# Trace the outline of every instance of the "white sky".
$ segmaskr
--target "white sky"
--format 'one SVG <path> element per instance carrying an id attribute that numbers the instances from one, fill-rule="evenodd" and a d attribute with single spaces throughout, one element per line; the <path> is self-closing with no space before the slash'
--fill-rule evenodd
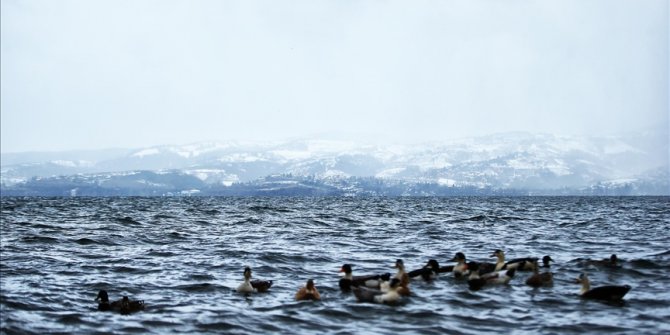
<path id="1" fill-rule="evenodd" d="M 352 139 L 378 139 L 399 142 L 429 141 L 509 131 L 607 135 L 669 125 L 668 0 L 517 0 L 459 1 L 305 0 L 229 1 L 112 0 L 108 1 L 1 0 L 1 152 L 138 147 L 162 144 L 181 144 L 204 140 L 268 140 L 337 134 Z"/>

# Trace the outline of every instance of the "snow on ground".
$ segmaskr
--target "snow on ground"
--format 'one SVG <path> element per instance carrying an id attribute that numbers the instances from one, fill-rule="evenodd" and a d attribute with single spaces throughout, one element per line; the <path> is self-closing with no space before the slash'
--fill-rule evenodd
<path id="1" fill-rule="evenodd" d="M 94 166 L 94 162 L 82 160 L 75 161 L 67 160 L 54 160 L 50 162 L 55 165 L 66 167 L 90 167 Z"/>
<path id="2" fill-rule="evenodd" d="M 135 157 L 137 157 L 142 158 L 146 156 L 156 155 L 160 153 L 160 150 L 156 148 L 148 148 L 135 153 L 130 156 Z"/>
<path id="3" fill-rule="evenodd" d="M 399 167 L 397 168 L 392 168 L 384 170 L 376 174 L 375 177 L 380 178 L 392 178 L 396 175 L 405 171 L 407 169 L 404 167 Z"/>
<path id="4" fill-rule="evenodd" d="M 444 178 L 438 178 L 437 183 L 442 186 L 453 187 L 456 183 L 456 181 L 452 179 Z"/>

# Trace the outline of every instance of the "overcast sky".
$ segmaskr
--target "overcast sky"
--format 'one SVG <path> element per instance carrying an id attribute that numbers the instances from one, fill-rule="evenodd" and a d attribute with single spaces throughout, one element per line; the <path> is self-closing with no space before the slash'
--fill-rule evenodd
<path id="1" fill-rule="evenodd" d="M 606 135 L 668 126 L 669 29 L 667 0 L 453 1 L 359 1 L 355 0 L 227 1 L 113 0 L 109 1 L 1 0 L 1 152 L 136 147 L 164 144 L 183 144 L 205 140 L 273 140 L 307 136 L 340 136 L 355 139 L 380 139 L 398 142 L 431 141 L 509 131 L 530 131 L 562 135 L 583 134 Z"/>

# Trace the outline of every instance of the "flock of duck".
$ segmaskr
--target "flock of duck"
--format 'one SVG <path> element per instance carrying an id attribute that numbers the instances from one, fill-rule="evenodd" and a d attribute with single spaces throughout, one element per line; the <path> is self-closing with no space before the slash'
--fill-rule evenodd
<path id="1" fill-rule="evenodd" d="M 497 258 L 497 263 L 467 261 L 464 253 L 458 252 L 450 261 L 457 263 L 449 266 L 440 266 L 436 260 L 432 259 L 422 268 L 407 272 L 401 259 L 396 260 L 395 267 L 398 271 L 393 277 L 388 273 L 379 275 L 353 276 L 351 264 L 344 264 L 339 272 L 344 272 L 344 276 L 339 283 L 341 291 L 353 291 L 358 301 L 364 302 L 387 303 L 393 303 L 410 294 L 409 286 L 411 279 L 422 279 L 428 281 L 434 279 L 441 273 L 451 273 L 454 277 L 466 280 L 470 290 L 478 290 L 486 286 L 508 284 L 518 271 L 533 271 L 525 282 L 528 286 L 537 287 L 553 285 L 553 274 L 549 271 L 550 265 L 553 260 L 550 256 L 541 257 L 542 265 L 539 265 L 539 258 L 532 257 L 520 258 L 505 261 L 505 253 L 501 250 L 496 250 L 490 255 Z M 608 285 L 591 288 L 589 279 L 583 272 L 575 281 L 583 286 L 579 295 L 584 298 L 608 301 L 620 301 L 631 288 L 629 285 Z M 618 257 L 613 254 L 610 258 L 589 263 L 611 267 L 618 267 Z M 540 267 L 546 270 L 540 273 Z"/>
<path id="2" fill-rule="evenodd" d="M 343 264 L 340 270 L 343 275 L 339 282 L 340 289 L 344 292 L 352 292 L 359 302 L 382 303 L 391 304 L 400 301 L 402 297 L 411 295 L 410 281 L 419 279 L 427 281 L 433 280 L 440 274 L 448 273 L 459 279 L 466 281 L 470 290 L 478 290 L 486 286 L 508 284 L 517 272 L 525 271 L 532 272 L 525 281 L 528 286 L 537 287 L 553 285 L 553 274 L 549 270 L 553 260 L 549 255 L 541 258 L 542 266 L 539 258 L 534 257 L 518 258 L 506 261 L 503 250 L 496 250 L 489 256 L 498 258 L 496 263 L 467 261 L 465 254 L 459 252 L 450 260 L 454 265 L 442 266 L 434 259 L 429 260 L 424 267 L 406 272 L 403 261 L 399 258 L 395 263 L 396 275 L 389 273 L 359 276 L 353 276 L 352 264 Z M 620 301 L 632 287 L 628 285 L 608 285 L 591 288 L 589 278 L 583 273 L 574 281 L 582 285 L 580 293 L 581 298 L 609 301 Z M 143 300 L 131 300 L 125 295 L 121 300 L 110 302 L 107 291 L 100 290 L 96 299 L 99 303 L 98 310 L 113 311 L 127 314 L 143 310 L 145 305 Z M 244 281 L 235 289 L 238 293 L 247 294 L 258 292 L 267 292 L 273 284 L 272 280 L 252 279 L 252 271 L 250 267 L 245 267 L 243 274 Z M 320 300 L 320 294 L 311 278 L 295 294 L 295 300 Z M 613 254 L 610 258 L 588 262 L 608 267 L 619 267 L 617 255 Z"/>

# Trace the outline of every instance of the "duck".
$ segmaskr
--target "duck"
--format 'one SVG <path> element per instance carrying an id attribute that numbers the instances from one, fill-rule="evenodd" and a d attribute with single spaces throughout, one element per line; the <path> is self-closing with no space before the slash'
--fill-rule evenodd
<path id="1" fill-rule="evenodd" d="M 364 286 L 372 288 L 379 288 L 380 284 L 384 281 L 388 281 L 390 278 L 390 273 L 387 273 L 379 275 L 353 276 L 352 271 L 352 264 L 343 264 L 339 272 L 344 273 L 344 277 L 340 279 L 339 284 L 340 289 L 345 292 L 350 291 L 354 287 L 360 286 Z"/>
<path id="2" fill-rule="evenodd" d="M 468 267 L 466 263 L 466 256 L 461 252 L 457 252 L 454 257 L 449 261 L 451 261 L 457 262 L 455 263 L 457 264 L 452 267 L 452 272 L 456 278 L 461 278 L 467 275 L 469 271 L 468 272 Z"/>
<path id="3" fill-rule="evenodd" d="M 383 292 L 379 290 L 372 289 L 364 287 L 355 287 L 353 290 L 354 294 L 359 302 L 381 303 L 388 304 L 398 303 L 401 299 L 401 295 L 398 291 L 400 287 L 400 280 L 397 278 L 393 278 L 390 282 L 390 287 L 387 292 Z"/>
<path id="4" fill-rule="evenodd" d="M 272 286 L 273 282 L 272 280 L 251 280 L 252 276 L 252 272 L 250 267 L 245 267 L 244 272 L 244 281 L 237 287 L 236 291 L 240 293 L 264 292 L 268 291 L 271 286 Z"/>
<path id="5" fill-rule="evenodd" d="M 533 287 L 549 286 L 553 284 L 553 273 L 549 272 L 549 271 L 541 273 L 539 271 L 539 267 L 535 267 L 531 276 L 527 279 L 525 283 L 530 286 Z M 549 262 L 553 260 L 548 256 L 543 256 L 543 268 L 549 268 Z"/>
<path id="6" fill-rule="evenodd" d="M 586 273 L 582 273 L 575 281 L 577 283 L 581 283 L 582 287 L 579 295 L 583 298 L 608 301 L 621 301 L 631 288 L 631 285 L 610 285 L 602 286 L 591 288 L 589 279 Z"/>
<path id="7" fill-rule="evenodd" d="M 108 294 L 106 290 L 100 290 L 95 300 L 99 302 L 98 305 L 98 310 L 103 311 L 114 311 L 119 312 L 122 314 L 128 314 L 139 311 L 144 309 L 145 305 L 143 300 L 131 300 L 125 295 L 121 300 L 110 302 Z"/>
<path id="8" fill-rule="evenodd" d="M 413 270 L 408 273 L 408 276 L 413 279 L 414 278 L 421 277 L 423 280 L 428 281 L 435 279 L 440 272 L 440 267 L 438 262 L 434 259 L 430 259 L 425 266 L 419 269 Z"/>
<path id="9" fill-rule="evenodd" d="M 399 283 L 398 286 L 399 286 L 397 290 L 399 294 L 407 296 L 410 295 L 409 282 L 410 284 L 410 277 L 405 271 L 404 263 L 402 259 L 397 259 L 393 267 L 397 269 L 397 272 L 393 279 L 398 279 Z"/>
<path id="10" fill-rule="evenodd" d="M 295 295 L 295 299 L 298 301 L 307 300 L 320 300 L 320 295 L 314 283 L 313 279 L 308 279 L 304 287 L 300 288 Z"/>
<path id="11" fill-rule="evenodd" d="M 589 263 L 597 266 L 602 266 L 612 268 L 618 268 L 622 266 L 619 264 L 619 260 L 616 254 L 611 254 L 610 258 L 606 258 L 601 260 L 590 261 Z"/>

